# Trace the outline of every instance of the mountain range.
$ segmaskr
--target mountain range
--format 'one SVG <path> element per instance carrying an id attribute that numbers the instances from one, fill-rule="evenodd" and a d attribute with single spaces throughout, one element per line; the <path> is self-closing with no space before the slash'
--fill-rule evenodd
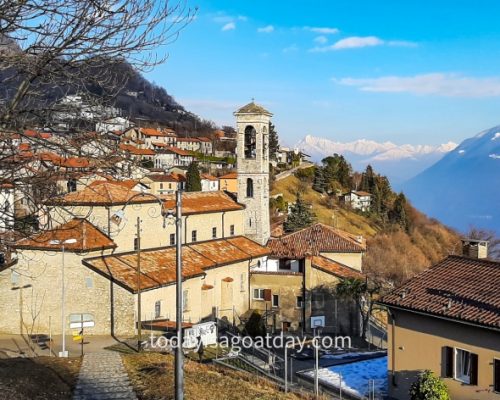
<path id="1" fill-rule="evenodd" d="M 369 163 L 378 172 L 388 176 L 392 183 L 397 187 L 405 181 L 413 177 L 435 163 L 447 153 L 455 148 L 457 144 L 450 142 L 436 146 L 426 145 L 414 145 L 408 144 L 398 145 L 391 142 L 379 142 L 363 139 L 342 143 L 319 137 L 307 135 L 294 146 L 310 156 L 312 161 L 318 162 L 325 157 L 335 153 L 344 155 L 356 170 L 362 171 Z"/>
<path id="2" fill-rule="evenodd" d="M 404 184 L 402 188 L 415 206 L 422 211 L 437 219 L 464 232 L 472 226 L 489 229 L 500 233 L 500 125 L 481 132 L 475 136 L 466 140 L 436 163 Z"/>

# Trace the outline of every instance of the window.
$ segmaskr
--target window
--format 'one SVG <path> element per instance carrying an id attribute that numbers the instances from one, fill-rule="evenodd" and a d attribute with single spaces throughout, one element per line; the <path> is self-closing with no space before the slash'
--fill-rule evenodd
<path id="1" fill-rule="evenodd" d="M 494 364 L 493 362 L 494 368 L 494 391 L 498 393 L 500 393 L 500 359 L 494 359 Z"/>
<path id="2" fill-rule="evenodd" d="M 253 198 L 254 194 L 253 181 L 251 178 L 247 178 L 246 195 L 246 197 Z"/>
<path id="3" fill-rule="evenodd" d="M 296 296 L 296 307 L 298 308 L 302 308 L 303 306 L 303 297 L 301 296 Z"/>
<path id="4" fill-rule="evenodd" d="M 273 294 L 272 299 L 272 307 L 278 308 L 279 306 L 279 295 L 275 294 Z"/>
<path id="5" fill-rule="evenodd" d="M 163 189 L 163 183 L 160 183 L 160 189 Z"/>
<path id="6" fill-rule="evenodd" d="M 454 378 L 457 380 L 466 384 L 477 385 L 477 355 L 468 351 L 462 349 L 456 348 L 455 351 L 455 359 Z"/>
<path id="7" fill-rule="evenodd" d="M 172 189 L 172 185 L 170 182 L 168 185 L 169 190 L 170 189 Z"/>
<path id="8" fill-rule="evenodd" d="M 20 275 L 18 272 L 14 271 L 12 271 L 11 276 L 11 284 L 16 286 L 19 285 L 19 281 Z"/>
<path id="9" fill-rule="evenodd" d="M 291 260 L 287 259 L 280 259 L 279 262 L 279 269 L 284 270 L 291 270 Z"/>
<path id="10" fill-rule="evenodd" d="M 138 238 L 134 238 L 134 242 L 133 246 L 135 247 L 133 247 L 135 251 L 138 250 L 139 246 L 139 242 Z"/>
<path id="11" fill-rule="evenodd" d="M 70 329 L 81 328 L 82 328 L 82 321 L 83 323 L 83 328 L 90 327 L 94 327 L 95 324 L 93 315 L 92 314 L 82 313 L 84 314 L 79 313 L 81 314 L 69 314 Z"/>
<path id="12" fill-rule="evenodd" d="M 218 228 L 214 227 L 212 229 L 212 239 L 216 239 L 217 237 L 217 229 Z"/>
<path id="13" fill-rule="evenodd" d="M 243 272 L 240 276 L 240 291 L 243 292 L 245 291 L 245 275 Z"/>
<path id="14" fill-rule="evenodd" d="M 159 318 L 161 315 L 161 300 L 159 300 L 155 302 L 155 318 Z"/>
<path id="15" fill-rule="evenodd" d="M 253 298 L 256 300 L 264 300 L 264 293 L 265 289 L 254 289 L 253 294 Z"/>
<path id="16" fill-rule="evenodd" d="M 172 246 L 176 244 L 176 240 L 175 235 L 173 232 L 171 235 L 170 233 L 170 246 Z"/>
<path id="17" fill-rule="evenodd" d="M 230 225 L 230 235 L 233 236 L 235 235 L 235 225 Z"/>
<path id="18" fill-rule="evenodd" d="M 196 242 L 197 240 L 197 231 L 195 230 L 192 231 L 191 240 L 192 242 Z"/>
<path id="19" fill-rule="evenodd" d="M 85 277 L 85 283 L 87 288 L 93 288 L 93 279 L 91 277 L 87 277 L 86 279 Z"/>
<path id="20" fill-rule="evenodd" d="M 182 303 L 183 307 L 182 306 L 183 312 L 185 312 L 189 310 L 188 293 L 189 293 L 188 290 L 184 290 L 183 293 L 183 299 Z"/>
<path id="21" fill-rule="evenodd" d="M 254 127 L 249 125 L 245 128 L 244 139 L 244 152 L 245 158 L 250 159 L 252 159 L 256 157 L 256 131 Z"/>

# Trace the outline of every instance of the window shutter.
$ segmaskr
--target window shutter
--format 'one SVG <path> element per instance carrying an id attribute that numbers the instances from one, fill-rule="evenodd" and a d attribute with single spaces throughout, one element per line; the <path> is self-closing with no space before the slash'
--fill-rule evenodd
<path id="1" fill-rule="evenodd" d="M 500 392 L 500 359 L 495 359 L 494 362 L 494 391 L 496 392 Z"/>
<path id="2" fill-rule="evenodd" d="M 478 355 L 473 353 L 470 353 L 471 370 L 470 379 L 470 384 L 473 385 L 477 385 L 478 383 Z"/>
<path id="3" fill-rule="evenodd" d="M 272 297 L 271 289 L 265 289 L 264 292 L 264 300 L 267 301 L 271 301 Z"/>
<path id="4" fill-rule="evenodd" d="M 443 347 L 443 353 L 444 373 L 444 377 L 446 377 L 453 378 L 454 360 L 454 351 L 453 347 L 451 347 L 445 346 L 447 347 Z"/>

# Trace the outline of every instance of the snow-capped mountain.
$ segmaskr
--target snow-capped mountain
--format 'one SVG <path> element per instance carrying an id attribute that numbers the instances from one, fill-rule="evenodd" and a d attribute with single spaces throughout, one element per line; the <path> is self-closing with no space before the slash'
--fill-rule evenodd
<path id="1" fill-rule="evenodd" d="M 496 126 L 464 141 L 435 164 L 403 185 L 403 189 L 416 207 L 443 222 L 462 230 L 467 230 L 471 224 L 483 228 L 493 229 L 500 233 L 500 126 Z"/>
<path id="2" fill-rule="evenodd" d="M 413 145 L 407 144 L 399 145 L 389 142 L 380 143 L 375 141 L 363 139 L 345 143 L 332 141 L 328 139 L 307 135 L 294 146 L 311 156 L 312 160 L 318 162 L 323 158 L 334 153 L 343 154 L 351 163 L 356 170 L 363 170 L 369 163 L 379 172 L 388 176 L 393 183 L 397 184 L 409 179 L 437 161 L 445 154 L 454 149 L 457 145 L 451 142 L 437 146 L 423 145 Z"/>

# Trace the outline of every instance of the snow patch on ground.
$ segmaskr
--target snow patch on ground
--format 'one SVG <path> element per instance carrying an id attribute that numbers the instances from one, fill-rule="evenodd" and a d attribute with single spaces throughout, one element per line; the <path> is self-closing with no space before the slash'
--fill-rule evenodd
<path id="1" fill-rule="evenodd" d="M 371 385 L 374 380 L 375 395 L 379 396 L 387 393 L 387 356 L 377 358 L 324 368 L 318 369 L 318 378 L 320 382 L 339 388 L 341 387 L 343 392 L 351 394 L 360 397 L 369 395 Z M 304 373 L 311 377 L 314 377 L 314 370 Z"/>

